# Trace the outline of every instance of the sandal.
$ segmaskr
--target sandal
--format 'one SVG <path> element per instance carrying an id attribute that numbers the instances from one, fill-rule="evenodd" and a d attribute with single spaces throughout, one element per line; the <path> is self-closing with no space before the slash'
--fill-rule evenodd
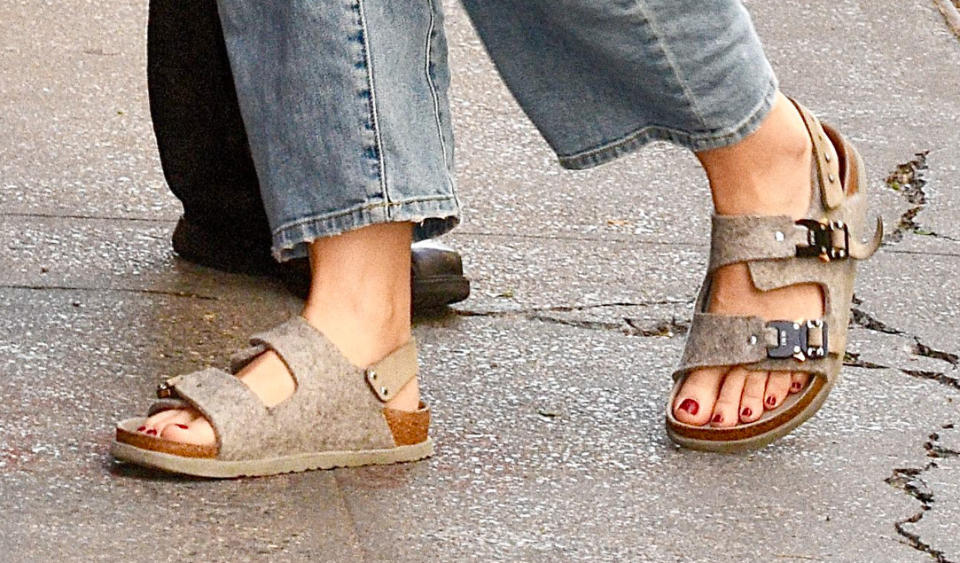
<path id="1" fill-rule="evenodd" d="M 429 408 L 422 403 L 416 412 L 403 412 L 382 406 L 417 375 L 417 353 L 414 339 L 365 370 L 349 362 L 325 336 L 299 316 L 251 339 L 252 346 L 234 356 L 231 373 L 212 368 L 173 378 L 158 386 L 158 402 L 150 407 L 148 416 L 170 409 L 195 408 L 211 423 L 217 437 L 216 445 L 198 445 L 175 442 L 136 431 L 147 421 L 144 416 L 118 422 L 111 452 L 116 459 L 166 471 L 195 476 L 222 478 L 269 475 L 317 469 L 413 461 L 433 455 L 433 442 L 428 436 Z M 234 374 L 267 350 L 275 351 L 286 364 L 297 385 L 294 395 L 274 407 L 268 407 Z"/>
<path id="2" fill-rule="evenodd" d="M 838 378 L 843 362 L 855 273 L 855 261 L 869 258 L 882 242 L 883 226 L 879 217 L 873 239 L 867 244 L 860 242 L 867 226 L 866 178 L 862 159 L 854 147 L 834 129 L 820 123 L 807 109 L 795 102 L 813 142 L 814 163 L 812 184 L 814 192 L 807 218 L 796 221 L 786 216 L 713 216 L 710 260 L 705 280 L 701 288 L 680 365 L 673 375 L 675 382 L 666 411 L 666 427 L 669 437 L 681 446 L 705 451 L 732 452 L 760 448 L 783 436 L 811 417 L 821 406 Z M 726 428 L 689 425 L 674 418 L 673 403 L 688 374 L 700 368 L 743 365 L 747 370 L 805 372 L 812 375 L 805 389 L 789 396 L 779 408 L 765 412 L 758 420 Z M 720 267 L 737 262 L 747 263 L 754 286 L 763 291 L 804 283 L 816 283 L 823 289 L 825 313 L 822 319 L 766 321 L 758 317 L 732 316 L 707 313 L 712 273 Z M 835 160 L 824 150 L 828 138 L 839 156 Z"/>

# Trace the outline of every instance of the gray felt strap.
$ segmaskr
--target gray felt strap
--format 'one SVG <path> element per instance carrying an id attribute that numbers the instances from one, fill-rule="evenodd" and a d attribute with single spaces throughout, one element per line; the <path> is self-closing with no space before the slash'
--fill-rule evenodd
<path id="1" fill-rule="evenodd" d="M 721 315 L 705 313 L 696 313 L 687 336 L 685 349 L 680 364 L 680 371 L 689 366 L 716 366 L 752 363 L 767 359 L 767 347 L 766 322 L 758 317 L 745 317 Z"/>
<path id="2" fill-rule="evenodd" d="M 768 348 L 777 345 L 777 331 L 769 327 L 767 322 L 760 318 L 697 313 L 688 332 L 685 349 L 679 366 L 673 375 L 675 379 L 696 369 L 721 366 L 744 365 L 752 369 L 782 371 L 797 371 L 827 375 L 827 363 L 832 360 L 807 359 L 802 362 L 792 358 L 774 359 L 768 357 Z M 821 333 L 814 331 L 813 342 L 822 337 Z"/>
<path id="3" fill-rule="evenodd" d="M 828 150 L 828 139 L 820 121 L 806 108 L 794 100 L 791 100 L 798 110 L 808 130 L 813 146 L 815 173 L 815 185 L 819 184 L 823 205 L 827 210 L 831 210 L 841 205 L 845 197 L 839 171 L 839 160 L 833 157 Z"/>
<path id="4" fill-rule="evenodd" d="M 308 376 L 315 372 L 318 366 L 316 362 L 321 361 L 332 365 L 328 367 L 341 372 L 355 372 L 359 369 L 349 363 L 329 340 L 320 332 L 299 316 L 294 316 L 289 320 L 267 331 L 254 335 L 250 341 L 253 346 L 261 346 L 275 351 L 286 364 L 297 383 L 298 388 L 314 388 L 318 383 Z"/>
<path id="5" fill-rule="evenodd" d="M 721 267 L 734 263 L 765 259 L 778 259 L 794 257 L 798 246 L 807 243 L 807 229 L 799 226 L 789 216 L 733 216 L 713 215 L 712 220 L 711 253 L 708 271 L 712 272 Z"/>
<path id="6" fill-rule="evenodd" d="M 411 338 L 409 342 L 365 370 L 365 377 L 371 388 L 380 400 L 385 402 L 390 399 L 412 379 L 416 377 L 418 372 L 417 355 L 417 349 L 415 339 Z"/>
<path id="7" fill-rule="evenodd" d="M 215 368 L 208 369 L 175 378 L 172 384 L 177 395 L 190 403 L 210 421 L 216 433 L 219 443 L 220 456 L 229 459 L 239 452 L 243 452 L 250 442 L 258 439 L 262 421 L 266 414 L 267 409 L 256 395 L 241 381 L 233 375 Z"/>
<path id="8" fill-rule="evenodd" d="M 166 398 L 155 401 L 148 410 L 147 416 L 149 417 L 161 412 L 169 410 L 182 409 L 187 409 L 193 407 L 189 403 L 183 400 L 174 398 Z"/>

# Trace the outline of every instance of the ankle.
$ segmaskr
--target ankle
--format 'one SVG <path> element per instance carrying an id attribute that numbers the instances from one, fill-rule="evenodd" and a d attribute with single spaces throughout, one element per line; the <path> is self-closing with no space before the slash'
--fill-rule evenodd
<path id="1" fill-rule="evenodd" d="M 717 213 L 727 215 L 758 214 L 762 215 L 785 214 L 798 218 L 805 216 L 809 206 L 811 190 L 810 177 L 812 158 L 812 142 L 797 109 L 783 96 L 779 94 L 777 103 L 757 131 L 740 142 L 729 147 L 702 152 L 697 155 L 704 167 L 709 179 Z"/>

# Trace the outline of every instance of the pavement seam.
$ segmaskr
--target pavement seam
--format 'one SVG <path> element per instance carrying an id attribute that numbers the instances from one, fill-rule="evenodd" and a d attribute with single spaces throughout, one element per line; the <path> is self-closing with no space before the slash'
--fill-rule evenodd
<path id="1" fill-rule="evenodd" d="M 461 317 L 521 318 L 526 320 L 542 322 L 582 329 L 593 330 L 613 331 L 629 336 L 652 337 L 671 337 L 685 334 L 689 327 L 689 323 L 675 318 L 656 320 L 651 324 L 645 325 L 638 319 L 624 316 L 620 322 L 612 322 L 557 318 L 546 314 L 553 312 L 574 312 L 613 307 L 647 307 L 659 305 L 691 305 L 693 300 L 662 300 L 645 302 L 614 302 L 586 305 L 566 305 L 509 310 L 505 311 L 475 311 L 455 309 L 454 313 Z"/>
<path id="2" fill-rule="evenodd" d="M 209 301 L 218 301 L 218 297 L 183 291 L 162 290 L 150 289 L 89 287 L 79 286 L 47 286 L 23 284 L 0 284 L 0 289 L 8 289 L 38 291 L 47 291 L 51 290 L 58 291 L 102 292 L 107 293 L 116 292 L 168 296 L 195 299 Z"/>
<path id="3" fill-rule="evenodd" d="M 68 219 L 94 221 L 108 221 L 139 222 L 171 225 L 176 224 L 177 219 L 163 219 L 138 217 L 99 215 L 71 214 L 43 213 L 37 212 L 0 212 L 0 217 L 28 218 L 47 219 Z"/>

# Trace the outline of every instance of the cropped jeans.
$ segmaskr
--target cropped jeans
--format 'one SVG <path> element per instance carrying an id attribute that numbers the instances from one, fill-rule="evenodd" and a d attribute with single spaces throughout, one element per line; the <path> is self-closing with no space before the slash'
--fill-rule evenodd
<path id="1" fill-rule="evenodd" d="M 305 256 L 307 242 L 380 222 L 413 222 L 417 240 L 440 235 L 456 225 L 460 208 L 455 194 L 453 140 L 447 92 L 449 81 L 441 0 L 218 0 L 224 37 L 278 260 Z M 747 12 L 739 0 L 462 0 L 471 19 L 508 88 L 566 168 L 579 169 L 600 165 L 657 139 L 698 151 L 732 145 L 756 129 L 771 107 L 778 87 Z"/>

